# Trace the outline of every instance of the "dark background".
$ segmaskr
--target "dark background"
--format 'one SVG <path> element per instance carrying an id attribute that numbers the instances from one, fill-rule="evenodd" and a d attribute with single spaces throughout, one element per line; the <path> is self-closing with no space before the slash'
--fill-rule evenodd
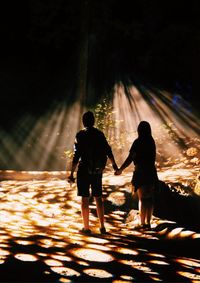
<path id="1" fill-rule="evenodd" d="M 25 1 L 1 1 L 1 42 L 0 87 L 1 95 L 0 99 L 1 107 L 0 115 L 1 125 L 11 127 L 18 116 L 30 111 L 33 115 L 42 114 L 52 102 L 62 100 L 69 104 L 76 99 L 75 93 L 78 79 L 79 58 L 81 45 L 81 29 L 87 19 L 89 25 L 82 31 L 87 34 L 88 42 L 87 91 L 91 98 L 88 103 L 94 103 L 102 96 L 111 91 L 115 82 L 122 81 L 126 84 L 133 83 L 146 83 L 173 91 L 177 90 L 198 109 L 199 107 L 198 97 L 199 87 L 200 41 L 200 9 L 198 0 L 184 1 L 175 0 L 171 1 L 149 0 L 132 1 L 96 0 L 29 0 Z"/>

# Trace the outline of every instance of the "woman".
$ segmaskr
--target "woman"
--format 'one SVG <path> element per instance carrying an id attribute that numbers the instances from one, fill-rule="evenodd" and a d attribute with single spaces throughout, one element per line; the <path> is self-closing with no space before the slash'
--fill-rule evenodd
<path id="1" fill-rule="evenodd" d="M 151 134 L 151 129 L 150 124 L 146 121 L 141 121 L 138 126 L 138 137 L 133 143 L 130 150 L 129 154 L 127 158 L 120 168 L 115 172 L 116 175 L 120 175 L 124 169 L 130 165 L 133 161 L 135 167 L 131 183 L 132 183 L 135 192 L 137 191 L 139 202 L 140 225 L 136 228 L 143 229 L 151 229 L 151 220 L 153 212 L 154 204 L 154 193 L 156 184 L 158 180 L 157 173 L 155 165 L 156 153 L 156 147 L 155 142 Z"/>

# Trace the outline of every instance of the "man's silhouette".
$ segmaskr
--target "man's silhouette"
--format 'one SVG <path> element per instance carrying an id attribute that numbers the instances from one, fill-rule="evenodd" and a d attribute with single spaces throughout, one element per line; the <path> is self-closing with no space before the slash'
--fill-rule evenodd
<path id="1" fill-rule="evenodd" d="M 74 181 L 74 172 L 78 163 L 77 179 L 77 183 L 78 195 L 82 197 L 81 208 L 84 226 L 81 232 L 85 234 L 90 234 L 91 232 L 89 225 L 89 208 L 90 186 L 91 188 L 91 195 L 95 198 L 98 218 L 100 223 L 100 233 L 105 234 L 106 230 L 104 226 L 104 208 L 102 198 L 102 175 L 108 158 L 110 159 L 114 170 L 117 170 L 117 166 L 110 146 L 107 141 L 104 135 L 101 131 L 94 127 L 95 120 L 94 115 L 91 111 L 89 111 L 83 114 L 82 121 L 85 128 L 77 133 L 75 142 L 74 147 L 74 155 L 72 163 L 71 173 L 69 177 L 69 181 Z"/>

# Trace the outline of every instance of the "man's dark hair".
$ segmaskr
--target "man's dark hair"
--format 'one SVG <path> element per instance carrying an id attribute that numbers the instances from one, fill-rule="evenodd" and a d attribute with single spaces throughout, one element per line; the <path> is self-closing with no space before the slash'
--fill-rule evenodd
<path id="1" fill-rule="evenodd" d="M 93 112 L 89 111 L 88 111 L 84 113 L 82 119 L 82 120 L 84 127 L 91 127 L 93 126 L 95 122 L 95 118 Z"/>

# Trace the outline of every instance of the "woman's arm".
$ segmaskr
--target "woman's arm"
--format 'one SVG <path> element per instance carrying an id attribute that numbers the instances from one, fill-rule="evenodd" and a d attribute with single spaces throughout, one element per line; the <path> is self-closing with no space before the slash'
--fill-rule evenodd
<path id="1" fill-rule="evenodd" d="M 130 165 L 132 161 L 132 155 L 130 152 L 128 156 L 122 165 L 117 171 L 116 169 L 115 175 L 120 175 L 124 169 Z"/>

